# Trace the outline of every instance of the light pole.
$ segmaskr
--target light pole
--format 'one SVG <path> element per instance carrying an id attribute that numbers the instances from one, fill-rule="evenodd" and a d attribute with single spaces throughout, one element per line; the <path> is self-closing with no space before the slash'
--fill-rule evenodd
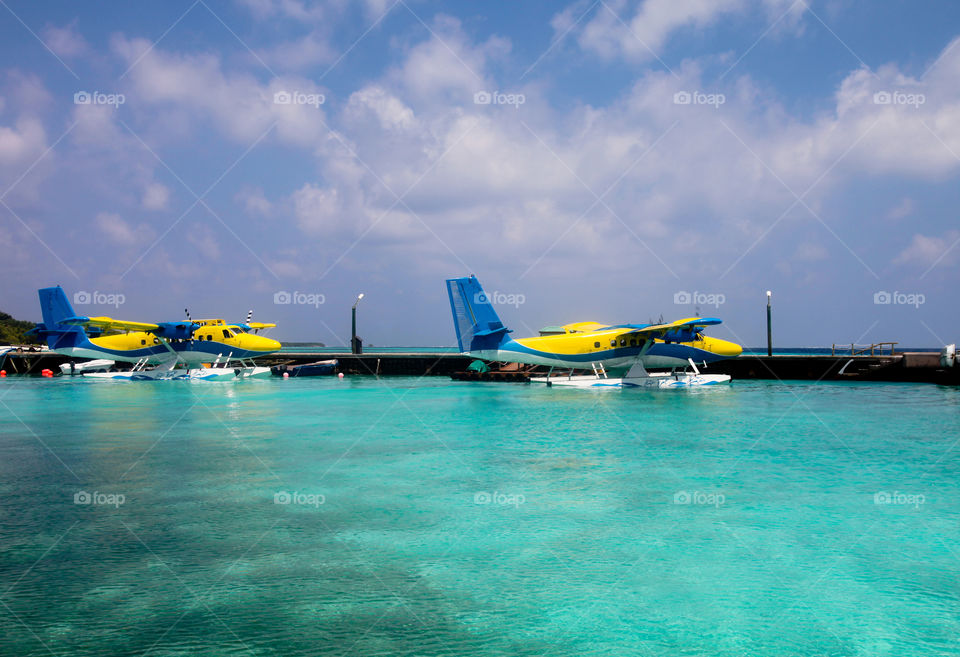
<path id="1" fill-rule="evenodd" d="M 772 337 L 771 314 L 771 303 L 772 291 L 768 290 L 766 293 L 767 299 L 767 305 L 766 309 L 767 319 L 767 348 L 768 356 L 772 356 Z"/>
<path id="2" fill-rule="evenodd" d="M 357 306 L 364 296 L 364 294 L 360 293 L 352 307 L 352 327 L 351 350 L 351 354 L 359 354 L 362 352 L 362 348 L 358 342 L 356 331 L 356 314 Z"/>

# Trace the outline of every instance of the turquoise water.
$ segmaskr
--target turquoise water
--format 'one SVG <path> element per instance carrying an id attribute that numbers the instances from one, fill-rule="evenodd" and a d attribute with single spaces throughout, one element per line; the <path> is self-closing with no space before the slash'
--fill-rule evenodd
<path id="1" fill-rule="evenodd" d="M 0 382 L 0 655 L 750 655 L 960 655 L 960 391 L 930 385 L 737 382 L 728 387 L 693 391 L 588 391 L 408 378 L 136 383 L 11 377 Z"/>

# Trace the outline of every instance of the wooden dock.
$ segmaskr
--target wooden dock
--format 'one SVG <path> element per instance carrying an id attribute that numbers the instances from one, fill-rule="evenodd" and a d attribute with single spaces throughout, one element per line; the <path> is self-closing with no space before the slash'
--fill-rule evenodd
<path id="1" fill-rule="evenodd" d="M 337 371 L 345 374 L 385 376 L 401 375 L 412 376 L 437 375 L 448 376 L 457 371 L 465 370 L 474 359 L 457 353 L 390 352 L 361 354 L 320 352 L 310 353 L 282 353 L 256 358 L 258 365 L 278 365 L 283 364 L 296 365 L 319 361 L 336 359 L 339 363 Z"/>
<path id="2" fill-rule="evenodd" d="M 728 374 L 734 379 L 812 380 L 845 381 L 921 382 L 945 385 L 960 385 L 960 367 L 945 369 L 940 367 L 939 354 L 934 352 L 907 352 L 894 355 L 877 356 L 859 355 L 796 355 L 742 355 L 736 358 L 711 364 L 705 372 Z"/>
<path id="3" fill-rule="evenodd" d="M 908 352 L 882 356 L 856 355 L 744 355 L 709 365 L 704 372 L 730 374 L 734 380 L 764 379 L 775 380 L 922 382 L 954 386 L 960 384 L 960 366 L 947 369 L 939 367 L 939 354 L 932 352 Z M 259 365 L 300 364 L 331 359 L 339 360 L 338 371 L 350 375 L 395 376 L 450 376 L 458 380 L 482 381 L 526 382 L 530 373 L 513 367 L 486 373 L 468 371 L 467 366 L 475 359 L 456 353 L 391 352 L 356 355 L 347 353 L 312 352 L 308 353 L 276 353 L 256 359 Z M 47 351 L 43 352 L 9 352 L 0 359 L 0 369 L 5 369 L 8 374 L 38 374 L 46 367 L 59 374 L 59 364 L 70 361 L 67 357 Z"/>

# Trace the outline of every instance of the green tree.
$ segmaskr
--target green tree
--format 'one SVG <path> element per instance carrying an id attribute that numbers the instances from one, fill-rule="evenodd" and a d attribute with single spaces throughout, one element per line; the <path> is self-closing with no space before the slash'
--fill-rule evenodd
<path id="1" fill-rule="evenodd" d="M 40 344 L 40 340 L 33 336 L 27 336 L 26 332 L 34 328 L 35 324 L 34 322 L 19 320 L 14 319 L 11 315 L 0 311 L 0 344 Z"/>

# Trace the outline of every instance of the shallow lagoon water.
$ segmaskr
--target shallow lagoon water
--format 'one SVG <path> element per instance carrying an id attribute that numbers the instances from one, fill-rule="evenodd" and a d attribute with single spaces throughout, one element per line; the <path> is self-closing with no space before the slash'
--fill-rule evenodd
<path id="1" fill-rule="evenodd" d="M 440 378 L 374 378 L 139 383 L 10 377 L 0 390 L 0 655 L 466 655 L 960 655 L 960 391 L 931 385 L 738 381 L 727 387 L 687 391 L 581 391 L 512 384 L 457 383 Z"/>

